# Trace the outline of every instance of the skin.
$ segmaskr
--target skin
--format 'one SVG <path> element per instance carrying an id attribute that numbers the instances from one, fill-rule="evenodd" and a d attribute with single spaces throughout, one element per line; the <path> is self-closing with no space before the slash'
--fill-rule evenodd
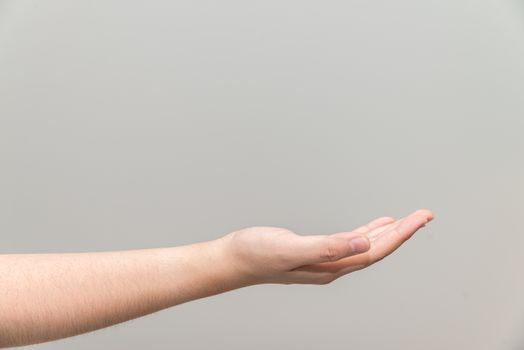
<path id="1" fill-rule="evenodd" d="M 52 254 L 0 254 L 0 347 L 20 346 L 54 340 L 88 332 L 132 319 L 193 300 L 252 285 L 266 283 L 291 284 L 327 284 L 342 276 L 369 266 L 389 255 L 432 219 L 434 215 L 428 210 L 421 209 L 399 220 L 389 217 L 382 217 L 354 230 L 326 235 L 299 235 L 287 229 L 274 227 L 252 227 L 233 232 L 214 240 L 177 247 L 104 252 Z"/>

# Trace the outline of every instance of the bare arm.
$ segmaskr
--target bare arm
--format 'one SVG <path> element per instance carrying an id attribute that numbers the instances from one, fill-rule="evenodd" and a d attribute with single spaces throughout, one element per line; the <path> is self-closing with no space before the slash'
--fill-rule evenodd
<path id="1" fill-rule="evenodd" d="M 328 235 L 300 236 L 286 229 L 270 227 L 255 227 L 236 231 L 218 239 L 179 247 L 90 253 L 44 254 L 0 254 L 0 347 L 27 345 L 66 337 L 102 328 L 192 300 L 255 284 L 266 283 L 295 283 L 326 284 L 341 276 L 368 266 L 388 255 L 433 218 L 428 210 L 420 210 L 402 219 L 380 218 L 355 230 Z"/>

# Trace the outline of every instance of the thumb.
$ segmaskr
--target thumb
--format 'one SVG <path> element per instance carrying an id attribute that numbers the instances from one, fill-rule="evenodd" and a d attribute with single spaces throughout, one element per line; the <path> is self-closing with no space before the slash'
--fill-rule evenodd
<path id="1" fill-rule="evenodd" d="M 300 236 L 295 246 L 295 251 L 298 256 L 297 258 L 303 265 L 334 261 L 354 255 L 364 253 L 370 249 L 370 241 L 366 236 L 355 233 L 349 236 L 331 235 L 322 235 Z"/>

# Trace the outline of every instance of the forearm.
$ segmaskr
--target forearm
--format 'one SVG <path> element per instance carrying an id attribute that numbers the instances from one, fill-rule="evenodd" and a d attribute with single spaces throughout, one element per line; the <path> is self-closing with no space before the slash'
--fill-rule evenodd
<path id="1" fill-rule="evenodd" d="M 253 284 L 266 283 L 293 283 L 326 284 L 342 276 L 370 265 L 390 254 L 434 217 L 428 210 L 419 210 L 399 220 L 388 217 L 379 218 L 352 231 L 325 235 L 300 236 L 287 229 L 271 227 L 252 227 L 233 232 L 218 239 L 179 247 L 90 253 L 46 254 L 18 254 L 0 255 L 0 347 L 23 345 L 47 341 L 83 333 L 118 323 L 182 303 Z"/>
<path id="2" fill-rule="evenodd" d="M 221 239 L 179 247 L 107 252 L 55 254 L 22 254 L 0 255 L 0 346 L 13 346 L 53 340 L 102 328 L 192 300 L 212 295 L 248 285 L 238 275 L 222 247 Z"/>

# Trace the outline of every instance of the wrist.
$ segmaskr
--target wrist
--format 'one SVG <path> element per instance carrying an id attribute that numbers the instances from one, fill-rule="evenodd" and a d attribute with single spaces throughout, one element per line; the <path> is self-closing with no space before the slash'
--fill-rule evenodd
<path id="1" fill-rule="evenodd" d="M 205 242 L 209 245 L 208 247 L 213 265 L 213 269 L 223 282 L 229 285 L 234 289 L 240 288 L 261 283 L 249 270 L 237 252 L 234 242 L 234 234 L 229 234 L 211 241 Z"/>
<path id="2" fill-rule="evenodd" d="M 229 236 L 225 236 L 220 238 L 188 245 L 168 248 L 167 260 L 167 264 L 173 285 L 172 293 L 177 296 L 178 301 L 183 302 L 222 293 L 254 284 L 242 271 L 241 266 L 233 253 Z"/>

